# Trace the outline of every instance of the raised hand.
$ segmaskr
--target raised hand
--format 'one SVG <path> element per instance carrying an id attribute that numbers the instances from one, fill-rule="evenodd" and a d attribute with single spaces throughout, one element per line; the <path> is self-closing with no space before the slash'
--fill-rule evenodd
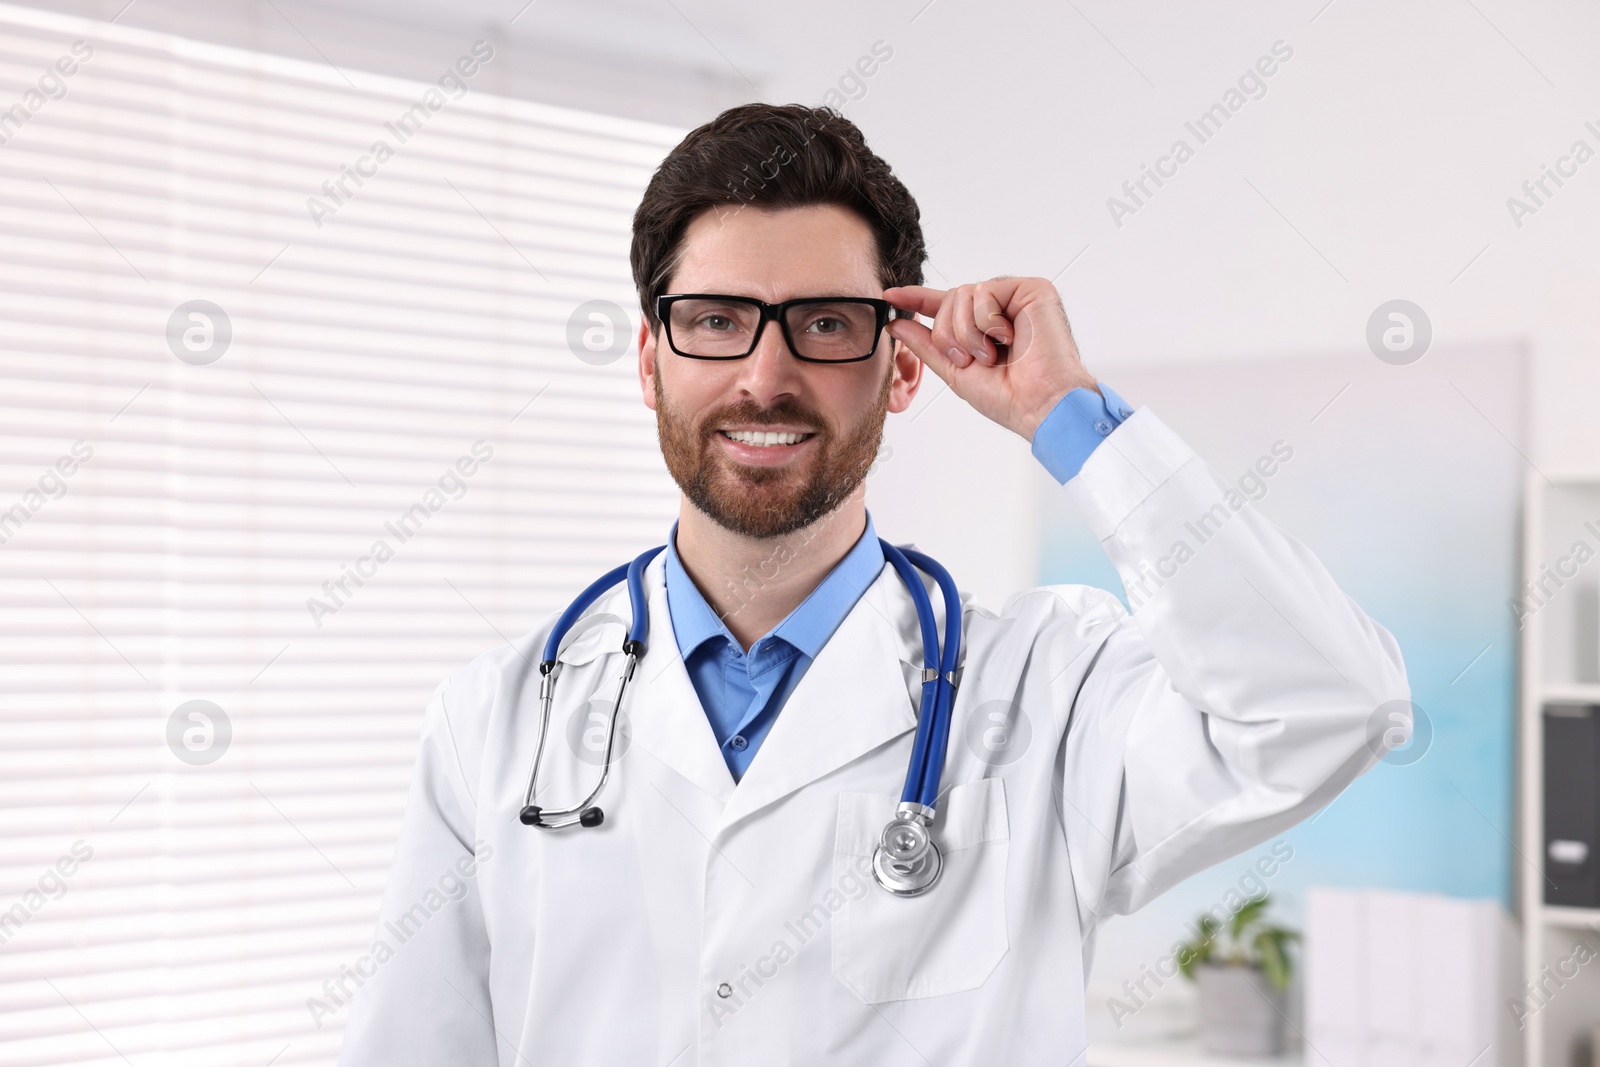
<path id="1" fill-rule="evenodd" d="M 890 320 L 887 333 L 902 342 L 958 395 L 985 416 L 1031 441 L 1036 428 L 1064 394 L 1077 387 L 1095 388 L 1095 379 L 1083 366 L 1059 295 L 1048 279 L 1001 277 L 944 291 L 921 286 L 892 287 L 883 294 L 892 305 L 934 319 L 932 329 L 908 318 Z"/>

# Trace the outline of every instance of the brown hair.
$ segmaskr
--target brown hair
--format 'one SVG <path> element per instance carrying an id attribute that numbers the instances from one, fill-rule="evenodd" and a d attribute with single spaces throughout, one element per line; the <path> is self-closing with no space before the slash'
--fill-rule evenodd
<path id="1" fill-rule="evenodd" d="M 630 262 L 645 319 L 653 331 L 659 328 L 654 306 L 681 258 L 684 233 L 691 220 L 710 207 L 747 204 L 771 210 L 831 203 L 856 211 L 869 225 L 875 237 L 879 277 L 884 287 L 921 284 L 926 251 L 917 203 L 886 162 L 869 149 L 859 128 L 832 108 L 754 103 L 730 108 L 688 134 L 664 159 L 652 176 L 633 219 Z"/>

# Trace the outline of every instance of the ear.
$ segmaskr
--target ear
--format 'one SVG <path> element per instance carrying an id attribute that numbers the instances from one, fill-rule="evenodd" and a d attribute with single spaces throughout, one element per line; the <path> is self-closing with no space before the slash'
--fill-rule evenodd
<path id="1" fill-rule="evenodd" d="M 644 402 L 647 408 L 653 411 L 656 407 L 654 378 L 657 371 L 655 338 L 650 332 L 648 320 L 641 322 L 639 337 L 639 349 L 638 370 Z"/>
<path id="2" fill-rule="evenodd" d="M 910 408 L 919 388 L 924 364 L 904 343 L 896 339 L 891 339 L 892 379 L 887 411 L 898 414 Z"/>

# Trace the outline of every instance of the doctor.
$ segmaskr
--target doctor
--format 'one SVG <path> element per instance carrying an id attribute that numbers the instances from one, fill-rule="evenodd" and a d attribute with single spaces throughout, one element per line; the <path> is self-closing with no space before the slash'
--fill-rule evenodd
<path id="1" fill-rule="evenodd" d="M 915 201 L 851 123 L 826 109 L 754 104 L 732 109 L 685 137 L 655 172 L 634 220 L 632 263 L 644 313 L 638 366 L 644 401 L 656 413 L 663 456 L 684 497 L 665 549 L 642 572 L 649 629 L 624 700 L 599 825 L 549 830 L 519 820 L 541 729 L 539 660 L 557 616 L 446 679 L 427 708 L 419 756 L 372 950 L 352 967 L 344 1066 L 464 1065 L 1082 1064 L 1085 975 L 1097 923 L 1138 908 L 1189 875 L 1278 834 L 1325 805 L 1377 760 L 1380 704 L 1410 696 L 1397 644 L 1347 597 L 1312 554 L 1249 507 L 1226 504 L 1230 488 L 1149 409 L 1133 410 L 1082 365 L 1056 290 L 1044 279 L 1006 277 L 942 291 L 921 286 L 925 250 Z M 997 613 L 961 597 L 961 667 L 931 833 L 943 860 L 936 882 L 915 897 L 887 893 L 873 877 L 873 856 L 906 779 L 923 685 L 924 645 L 915 602 L 877 540 L 862 491 L 888 413 L 907 410 L 929 370 L 983 415 L 1020 435 L 1090 520 L 1138 606 L 1132 615 L 1107 591 L 1052 585 L 1013 594 Z M 568 634 L 534 804 L 575 805 L 601 771 L 593 734 L 606 723 L 625 661 L 621 643 L 635 616 L 621 584 L 598 598 Z M 779 302 L 821 296 L 888 300 L 903 316 L 873 323 L 859 359 L 820 361 L 850 321 L 800 305 L 781 314 L 686 293 Z M 1217 530 L 1157 586 L 1148 574 L 1209 513 Z M 967 521 L 960 485 L 936 485 L 951 521 Z M 951 633 L 938 584 L 923 574 L 939 635 Z M 975 743 L 1000 720 L 1001 744 Z"/>

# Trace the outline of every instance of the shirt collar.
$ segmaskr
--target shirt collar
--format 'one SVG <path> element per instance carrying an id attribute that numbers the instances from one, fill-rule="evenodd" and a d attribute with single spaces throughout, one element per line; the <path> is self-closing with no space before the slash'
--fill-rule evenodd
<path id="1" fill-rule="evenodd" d="M 876 580 L 886 562 L 869 510 L 864 531 L 853 547 L 801 603 L 766 636 L 780 638 L 813 660 L 868 587 Z M 665 578 L 671 620 L 682 658 L 686 659 L 705 641 L 721 635 L 735 649 L 742 648 L 686 572 L 675 546 L 678 521 L 674 520 L 667 544 Z M 759 590 L 759 576 L 752 575 L 752 590 Z"/>

